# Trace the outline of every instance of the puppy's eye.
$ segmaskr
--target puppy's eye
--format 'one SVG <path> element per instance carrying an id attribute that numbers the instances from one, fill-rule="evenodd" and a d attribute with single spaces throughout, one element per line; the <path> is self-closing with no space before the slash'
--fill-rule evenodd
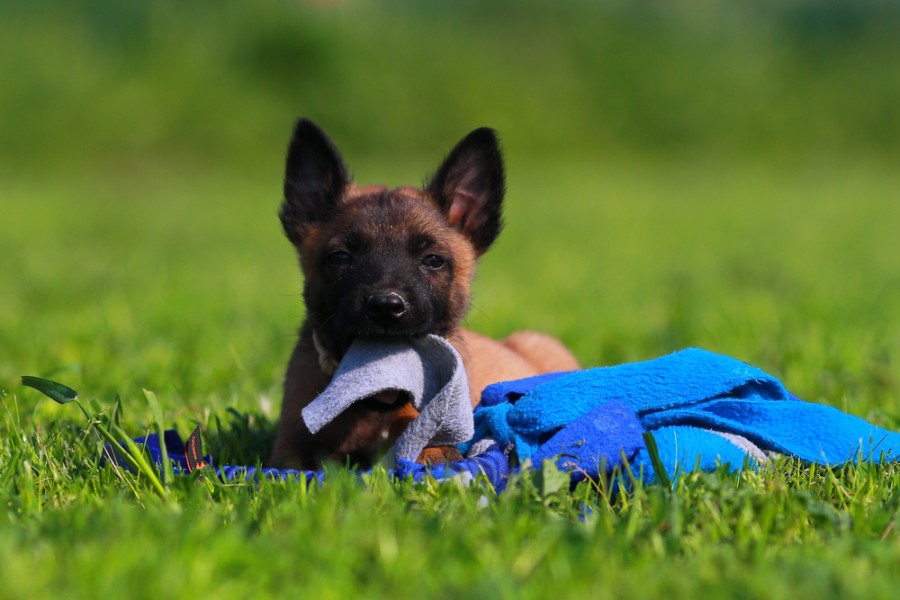
<path id="1" fill-rule="evenodd" d="M 430 269 L 436 270 L 440 269 L 444 267 L 446 263 L 445 259 L 437 255 L 431 254 L 425 256 L 422 260 L 422 264 L 426 267 Z"/>
<path id="2" fill-rule="evenodd" d="M 351 254 L 345 251 L 335 251 L 328 255 L 327 259 L 328 265 L 340 267 L 350 265 L 353 259 Z"/>

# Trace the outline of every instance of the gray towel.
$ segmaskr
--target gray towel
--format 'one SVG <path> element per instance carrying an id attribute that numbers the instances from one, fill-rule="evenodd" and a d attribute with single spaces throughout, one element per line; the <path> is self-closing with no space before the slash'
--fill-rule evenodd
<path id="1" fill-rule="evenodd" d="M 353 342 L 341 361 L 328 387 L 312 402 L 302 410 L 302 417 L 309 431 L 316 433 L 352 404 L 390 390 L 396 390 L 408 394 L 419 415 L 401 435 L 389 453 L 389 459 L 416 460 L 423 449 L 428 446 L 454 445 L 469 440 L 474 434 L 473 416 L 467 381 L 461 358 L 453 346 L 445 338 L 429 335 L 418 339 L 376 338 L 359 338 Z"/>

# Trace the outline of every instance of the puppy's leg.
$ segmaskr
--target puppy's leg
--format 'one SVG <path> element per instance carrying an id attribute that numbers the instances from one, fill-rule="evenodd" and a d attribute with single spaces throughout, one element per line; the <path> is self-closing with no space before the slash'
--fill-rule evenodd
<path id="1" fill-rule="evenodd" d="M 448 461 L 457 461 L 464 458 L 455 446 L 434 446 L 432 447 L 426 447 L 421 453 L 417 460 L 418 463 L 428 465 L 441 464 Z"/>
<path id="2" fill-rule="evenodd" d="M 301 410 L 328 386 L 330 378 L 323 373 L 318 363 L 318 355 L 308 334 L 304 333 L 293 351 L 286 374 L 281 412 L 274 448 L 265 466 L 299 468 L 316 468 L 324 453 L 314 442 L 302 419 Z"/>

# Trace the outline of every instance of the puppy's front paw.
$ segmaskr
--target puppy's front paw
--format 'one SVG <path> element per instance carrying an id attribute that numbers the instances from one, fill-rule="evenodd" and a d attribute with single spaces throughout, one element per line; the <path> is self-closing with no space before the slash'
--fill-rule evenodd
<path id="1" fill-rule="evenodd" d="M 440 464 L 445 462 L 462 460 L 464 458 L 455 446 L 436 446 L 425 448 L 417 459 L 418 463 L 427 465 L 434 464 Z"/>

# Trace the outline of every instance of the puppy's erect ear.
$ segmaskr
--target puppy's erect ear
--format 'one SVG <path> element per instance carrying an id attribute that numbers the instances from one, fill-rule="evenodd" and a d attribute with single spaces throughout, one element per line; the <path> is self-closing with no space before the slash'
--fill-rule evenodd
<path id="1" fill-rule="evenodd" d="M 296 244 L 301 241 L 308 227 L 314 222 L 326 219 L 333 213 L 349 180 L 343 161 L 334 144 L 318 126 L 308 119 L 302 119 L 297 122 L 287 155 L 284 183 L 284 199 L 279 215 L 287 237 Z"/>
<path id="2" fill-rule="evenodd" d="M 460 141 L 444 161 L 427 187 L 427 191 L 433 195 L 446 215 L 450 224 L 464 233 L 472 242 L 478 255 L 484 253 L 499 234 L 502 226 L 501 215 L 505 185 L 503 161 L 495 131 L 488 128 L 480 128 L 472 132 Z"/>

